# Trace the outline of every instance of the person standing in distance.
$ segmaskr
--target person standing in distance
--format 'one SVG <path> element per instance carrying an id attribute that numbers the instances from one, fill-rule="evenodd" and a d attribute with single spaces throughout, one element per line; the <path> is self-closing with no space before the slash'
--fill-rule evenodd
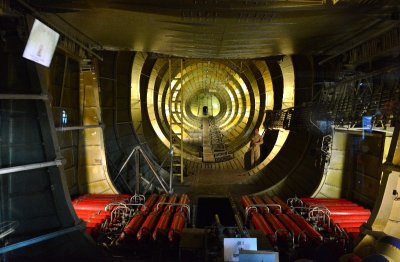
<path id="1" fill-rule="evenodd" d="M 258 162 L 260 157 L 260 145 L 263 144 L 263 138 L 259 133 L 259 128 L 257 128 L 254 130 L 254 134 L 252 138 L 250 143 L 251 155 L 251 165 L 252 167 L 259 163 Z"/>

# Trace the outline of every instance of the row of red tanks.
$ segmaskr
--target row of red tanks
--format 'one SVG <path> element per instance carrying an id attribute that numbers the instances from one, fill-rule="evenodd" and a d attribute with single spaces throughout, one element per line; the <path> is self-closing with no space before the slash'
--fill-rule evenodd
<path id="1" fill-rule="evenodd" d="M 244 224 L 247 228 L 261 230 L 275 251 L 283 252 L 306 249 L 313 250 L 325 244 L 333 245 L 338 256 L 350 251 L 352 241 L 360 232 L 360 226 L 367 221 L 370 215 L 370 210 L 344 199 L 289 198 L 286 202 L 276 196 L 271 197 L 267 195 L 255 196 L 244 195 L 240 199 L 244 215 Z M 142 195 L 121 195 L 87 194 L 73 200 L 72 203 L 79 218 L 86 222 L 86 231 L 102 246 L 113 247 L 130 246 L 132 242 L 145 244 L 150 242 L 164 244 L 169 243 L 177 247 L 183 230 L 190 222 L 191 217 L 190 200 L 186 194 L 178 195 L 161 195 L 153 194 L 146 197 Z"/>
<path id="2" fill-rule="evenodd" d="M 267 195 L 257 196 L 246 196 L 241 197 L 241 202 L 245 215 L 245 219 L 250 228 L 254 228 L 262 231 L 275 249 L 280 251 L 284 249 L 308 248 L 314 250 L 323 245 L 330 245 L 338 257 L 352 249 L 352 241 L 357 237 L 360 232 L 360 226 L 367 221 L 371 213 L 365 208 L 345 199 L 292 198 L 285 202 L 277 196 L 271 197 Z"/>
<path id="3" fill-rule="evenodd" d="M 116 195 L 94 194 L 86 194 L 73 200 L 72 203 L 78 217 L 86 222 L 86 230 L 95 240 L 101 240 L 102 244 L 108 246 L 116 246 L 128 241 L 139 241 L 144 240 L 177 242 L 182 231 L 185 225 L 190 218 L 190 200 L 186 194 L 179 195 L 160 195 L 152 194 L 147 199 L 142 195 Z"/>

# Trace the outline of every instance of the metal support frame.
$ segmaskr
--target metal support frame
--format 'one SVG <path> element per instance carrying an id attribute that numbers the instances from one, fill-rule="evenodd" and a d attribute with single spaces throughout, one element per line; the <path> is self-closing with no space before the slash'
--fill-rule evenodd
<path id="1" fill-rule="evenodd" d="M 94 128 L 104 128 L 104 125 L 102 124 L 100 125 L 88 125 L 76 126 L 60 127 L 55 127 L 56 131 L 67 131 L 80 130 Z"/>
<path id="2" fill-rule="evenodd" d="M 62 160 L 57 160 L 53 161 L 38 163 L 24 165 L 11 167 L 5 168 L 0 169 L 0 175 L 5 174 L 18 172 L 36 169 L 48 167 L 53 166 L 61 166 L 62 164 Z"/>
<path id="3" fill-rule="evenodd" d="M 173 158 L 174 154 L 172 146 L 171 147 L 169 151 L 170 157 L 170 171 L 169 184 L 170 188 L 172 188 L 173 172 L 173 163 L 174 165 L 173 161 L 174 163 Z"/>
<path id="4" fill-rule="evenodd" d="M 173 191 L 171 183 L 170 187 L 165 180 L 158 174 L 156 169 L 154 165 L 150 159 L 144 151 L 140 146 L 136 146 L 135 149 L 134 147 L 121 167 L 117 175 L 113 180 L 114 182 L 120 177 L 126 182 L 121 176 L 122 171 L 123 171 L 127 164 L 134 154 L 135 154 L 135 159 L 136 185 L 136 194 L 140 194 L 140 180 L 144 180 L 146 183 L 151 184 L 153 183 L 154 179 L 158 179 L 157 180 L 161 186 L 163 191 L 166 193 L 170 193 Z M 153 174 L 153 176 L 150 181 L 145 180 L 140 174 L 140 153 L 148 165 Z"/>
<path id="5" fill-rule="evenodd" d="M 162 177 L 158 175 L 156 169 L 153 164 L 152 162 L 145 153 L 142 149 L 142 148 L 139 147 L 139 149 L 142 154 L 142 155 L 149 166 L 154 175 L 159 182 L 165 192 L 168 193 L 172 192 L 172 188 L 171 188 L 168 190 L 167 191 L 168 185 Z"/>
<path id="6" fill-rule="evenodd" d="M 136 177 L 135 186 L 135 194 L 139 194 L 140 190 L 140 175 L 141 177 L 140 170 L 140 159 L 139 150 L 135 150 L 135 173 Z"/>
<path id="7" fill-rule="evenodd" d="M 49 98 L 50 97 L 46 94 L 0 94 L 0 100 L 48 100 Z"/>
<path id="8" fill-rule="evenodd" d="M 6 236 L 14 232 L 17 227 L 19 226 L 19 222 L 17 221 L 2 221 L 4 222 L 0 222 L 0 240 L 4 238 Z"/>
<path id="9" fill-rule="evenodd" d="M 361 132 L 364 130 L 367 130 L 373 132 L 380 132 L 384 133 L 393 134 L 393 131 L 387 130 L 376 128 L 370 128 L 352 127 L 334 127 L 334 130 L 344 131 L 348 131 Z"/>
<path id="10" fill-rule="evenodd" d="M 84 227 L 83 223 L 72 227 L 67 228 L 47 234 L 23 241 L 0 248 L 0 254 L 2 254 L 21 248 L 35 244 L 41 242 L 55 238 L 61 236 L 68 234 L 72 232 L 80 230 L 82 231 L 86 228 Z"/>

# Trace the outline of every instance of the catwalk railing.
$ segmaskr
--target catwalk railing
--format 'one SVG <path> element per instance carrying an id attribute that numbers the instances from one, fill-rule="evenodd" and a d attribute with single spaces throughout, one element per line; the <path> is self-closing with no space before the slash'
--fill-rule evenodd
<path id="1" fill-rule="evenodd" d="M 370 116 L 370 127 L 385 129 L 389 127 L 393 127 L 395 122 L 399 121 L 400 109 L 400 65 L 396 64 L 367 73 L 357 72 L 350 73 L 343 75 L 340 81 L 334 82 L 323 82 L 316 84 L 314 89 L 318 90 L 314 96 L 312 101 L 301 106 L 280 110 L 270 110 L 266 112 L 266 120 L 263 125 L 268 129 L 272 129 L 281 128 L 289 130 L 308 130 L 316 128 L 325 133 L 330 126 L 353 128 L 363 128 L 363 117 Z"/>

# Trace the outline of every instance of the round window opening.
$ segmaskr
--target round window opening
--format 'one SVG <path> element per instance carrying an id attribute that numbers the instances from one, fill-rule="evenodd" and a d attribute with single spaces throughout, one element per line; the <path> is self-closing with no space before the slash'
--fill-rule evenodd
<path id="1" fill-rule="evenodd" d="M 190 108 L 193 115 L 198 116 L 196 117 L 209 116 L 216 117 L 220 112 L 220 102 L 218 98 L 214 95 L 211 93 L 201 93 L 196 97 L 191 100 Z"/>

